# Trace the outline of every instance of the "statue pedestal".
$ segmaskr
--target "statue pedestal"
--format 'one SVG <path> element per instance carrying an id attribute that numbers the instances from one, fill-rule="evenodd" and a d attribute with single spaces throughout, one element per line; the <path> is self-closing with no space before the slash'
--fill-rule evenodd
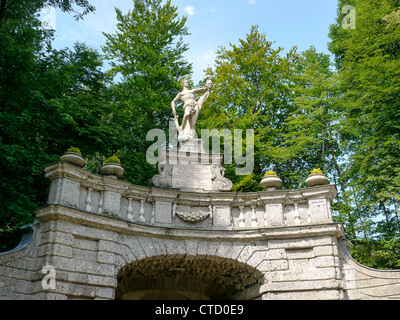
<path id="1" fill-rule="evenodd" d="M 178 189 L 184 191 L 230 191 L 233 185 L 232 182 L 224 177 L 224 173 L 225 169 L 222 167 L 223 155 L 218 153 L 209 153 L 205 152 L 200 139 L 192 139 L 181 143 L 179 149 L 165 150 L 159 152 L 159 175 L 155 176 L 151 181 L 153 186 L 165 188 Z"/>

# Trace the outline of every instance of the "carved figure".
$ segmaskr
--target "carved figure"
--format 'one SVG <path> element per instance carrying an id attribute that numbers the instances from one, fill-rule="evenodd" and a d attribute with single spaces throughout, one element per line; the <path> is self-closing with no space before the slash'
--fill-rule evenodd
<path id="1" fill-rule="evenodd" d="M 206 80 L 206 84 L 203 88 L 195 89 L 189 89 L 189 80 L 185 78 L 182 81 L 182 91 L 178 93 L 174 100 L 172 101 L 171 106 L 174 118 L 175 124 L 177 128 L 179 136 L 179 141 L 187 141 L 196 136 L 195 126 L 199 116 L 201 110 L 203 105 L 210 95 L 212 87 L 212 78 L 207 76 Z M 176 110 L 176 103 L 181 100 L 184 103 L 183 108 L 184 114 L 181 126 L 178 120 L 178 116 Z M 196 102 L 196 94 L 203 94 Z"/>
<path id="2" fill-rule="evenodd" d="M 224 177 L 225 172 L 226 170 L 222 165 L 218 164 L 214 164 L 212 167 L 212 173 L 213 179 L 212 177 L 213 183 L 213 190 L 216 191 L 229 191 L 232 189 L 233 185 L 232 181 Z"/>
<path id="3" fill-rule="evenodd" d="M 151 186 L 159 187 L 164 188 L 171 188 L 172 184 L 172 169 L 170 165 L 166 164 L 160 164 L 158 170 L 159 168 L 159 175 L 154 176 L 151 180 Z"/>

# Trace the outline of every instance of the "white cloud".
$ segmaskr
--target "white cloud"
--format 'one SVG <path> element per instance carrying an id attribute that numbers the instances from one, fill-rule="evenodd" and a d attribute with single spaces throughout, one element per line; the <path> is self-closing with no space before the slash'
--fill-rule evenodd
<path id="1" fill-rule="evenodd" d="M 251 4 L 255 4 L 256 2 L 256 0 L 248 0 L 248 3 Z"/>
<path id="2" fill-rule="evenodd" d="M 195 13 L 194 9 L 195 9 L 194 7 L 189 5 L 190 6 L 186 6 L 184 9 L 185 12 L 189 15 L 194 15 Z"/>

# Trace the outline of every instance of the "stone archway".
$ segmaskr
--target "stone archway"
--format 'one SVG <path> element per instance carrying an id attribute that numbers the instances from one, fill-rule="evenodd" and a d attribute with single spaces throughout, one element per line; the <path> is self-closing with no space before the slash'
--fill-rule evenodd
<path id="1" fill-rule="evenodd" d="M 118 284 L 115 296 L 117 300 L 222 300 L 249 299 L 256 298 L 263 274 L 252 267 L 236 261 L 217 257 L 208 257 L 204 258 L 194 257 L 159 256 L 137 261 L 122 268 L 118 274 Z"/>

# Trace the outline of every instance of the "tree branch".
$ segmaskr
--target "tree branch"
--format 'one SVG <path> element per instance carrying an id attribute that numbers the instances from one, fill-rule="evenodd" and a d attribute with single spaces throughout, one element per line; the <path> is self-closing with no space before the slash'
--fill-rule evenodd
<path id="1" fill-rule="evenodd" d="M 14 0 L 10 2 L 5 8 L 5 10 L 7 10 L 12 6 L 21 0 Z"/>
<path id="2" fill-rule="evenodd" d="M 9 0 L 1 0 L 0 9 L 0 24 L 4 21 L 6 12 L 9 9 L 18 2 L 21 0 L 13 0 L 9 3 L 7 5 L 7 1 Z"/>

